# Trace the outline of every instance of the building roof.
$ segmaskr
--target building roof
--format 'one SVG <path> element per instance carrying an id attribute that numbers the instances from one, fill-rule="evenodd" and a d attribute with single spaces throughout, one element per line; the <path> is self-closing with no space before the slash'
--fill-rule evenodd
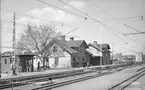
<path id="1" fill-rule="evenodd" d="M 110 48 L 109 44 L 97 44 L 98 47 L 102 49 L 110 49 Z"/>
<path id="2" fill-rule="evenodd" d="M 0 55 L 3 57 L 9 56 L 13 56 L 13 52 L 12 51 L 8 51 L 3 53 Z M 15 53 L 16 56 L 19 56 L 22 55 L 20 56 L 25 55 L 37 55 L 31 52 L 25 52 L 23 53 Z"/>
<path id="3" fill-rule="evenodd" d="M 87 45 L 90 46 L 91 46 L 99 51 L 102 51 L 100 50 L 102 49 L 95 44 L 91 43 Z"/>
<path id="4" fill-rule="evenodd" d="M 88 47 L 85 41 L 86 40 L 72 40 L 70 41 L 66 41 L 67 45 L 70 47 L 78 47 L 82 45 L 83 43 L 86 47 L 87 48 Z"/>
<path id="5" fill-rule="evenodd" d="M 109 44 L 99 44 L 91 43 L 89 44 L 88 45 L 88 46 L 92 46 L 93 47 L 99 51 L 106 49 L 110 49 L 110 48 Z"/>
<path id="6" fill-rule="evenodd" d="M 101 52 L 98 52 L 91 49 L 87 49 L 85 50 L 89 52 L 93 55 L 91 56 L 103 56 Z"/>
<path id="7" fill-rule="evenodd" d="M 90 51 L 86 49 L 86 51 L 85 52 L 90 55 L 93 56 L 93 55 Z"/>
<path id="8" fill-rule="evenodd" d="M 69 53 L 69 54 L 78 53 L 78 52 L 74 50 L 70 47 L 68 45 L 65 41 L 61 40 L 54 39 L 50 44 L 52 44 L 48 46 L 52 46 L 55 42 L 56 43 Z"/>
<path id="9" fill-rule="evenodd" d="M 134 55 L 124 55 L 121 57 L 126 58 L 134 58 L 136 56 Z"/>

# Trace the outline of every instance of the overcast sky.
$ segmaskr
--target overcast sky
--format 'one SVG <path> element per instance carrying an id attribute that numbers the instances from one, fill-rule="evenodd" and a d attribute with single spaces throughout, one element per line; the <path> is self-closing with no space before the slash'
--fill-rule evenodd
<path id="1" fill-rule="evenodd" d="M 11 11 L 16 12 L 16 26 L 17 40 L 23 31 L 24 25 L 25 25 L 30 22 L 32 22 L 38 24 L 50 24 L 50 21 L 56 21 L 52 23 L 57 25 L 58 32 L 62 32 L 62 34 L 64 34 L 76 28 L 76 27 L 80 27 L 78 29 L 67 35 L 70 36 L 78 36 L 75 40 L 86 40 L 87 43 L 92 43 L 90 42 L 96 41 L 99 43 L 108 43 L 113 50 L 117 52 L 125 52 L 140 51 L 144 52 L 145 50 L 145 34 L 134 35 L 128 36 L 129 38 L 126 37 L 114 31 L 115 30 L 121 33 L 132 33 L 137 32 L 134 30 L 127 27 L 123 25 L 126 24 L 133 28 L 141 31 L 145 31 L 145 0 L 88 0 L 61 0 L 76 8 L 84 12 L 98 20 L 102 21 L 107 25 L 109 25 L 113 30 L 111 30 L 115 33 L 114 34 L 104 27 L 104 26 L 97 22 L 89 19 L 85 19 L 77 16 L 55 8 L 44 4 L 36 0 L 1 0 L 2 4 L 1 13 L 2 11 L 2 30 L 8 32 L 2 32 L 2 46 L 12 46 L 12 43 L 6 41 L 12 41 L 12 22 L 8 22 L 8 21 L 12 21 L 13 13 L 11 12 L 5 11 L 7 10 Z M 62 3 L 58 0 L 42 0 L 48 3 L 59 7 L 72 12 L 81 15 L 85 16 L 84 15 L 68 6 Z M 109 13 L 110 14 L 107 14 L 97 8 L 94 7 L 89 1 L 93 2 L 96 6 L 105 11 Z M 41 18 L 41 21 L 40 19 L 32 18 L 25 16 L 20 15 L 19 13 L 24 14 L 29 16 L 33 16 Z M 136 18 L 122 19 L 116 21 L 112 16 L 116 18 L 121 18 L 136 17 Z M 141 19 L 141 17 L 137 17 L 135 16 L 144 16 L 144 20 Z M 3 48 L 2 47 L 2 51 L 5 51 L 9 49 Z M 61 26 L 61 23 L 63 23 L 63 26 Z M 107 20 L 111 20 L 112 21 L 107 21 Z M 128 39 L 131 38 L 132 40 Z M 111 14 L 111 16 L 108 15 Z"/>

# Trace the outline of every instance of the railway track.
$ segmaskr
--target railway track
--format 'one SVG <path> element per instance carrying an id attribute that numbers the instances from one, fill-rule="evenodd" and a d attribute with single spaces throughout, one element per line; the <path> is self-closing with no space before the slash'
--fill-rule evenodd
<path id="1" fill-rule="evenodd" d="M 29 84 L 43 81 L 47 81 L 51 79 L 55 79 L 53 80 L 57 79 L 64 78 L 66 77 L 79 75 L 93 72 L 94 71 L 90 71 L 86 72 L 80 71 L 81 72 L 77 72 L 62 74 L 52 76 L 54 75 L 49 75 L 46 77 L 36 78 L 34 77 L 33 79 L 29 79 L 22 81 L 23 80 L 18 81 L 20 80 L 14 81 L 12 83 L 12 81 L 8 83 L 0 85 L 0 89 L 4 89 L 9 88 L 13 86 L 13 87 L 25 85 Z"/>
<path id="2" fill-rule="evenodd" d="M 50 83 L 40 87 L 31 89 L 32 90 L 48 90 L 59 87 L 70 84 L 83 81 L 94 78 L 106 75 L 113 73 L 114 72 L 108 71 L 107 72 L 99 73 L 95 74 L 95 73 L 92 75 L 85 76 L 73 78 L 72 79 L 59 82 L 54 83 Z"/>
<path id="3" fill-rule="evenodd" d="M 140 78 L 145 75 L 145 69 L 144 68 L 140 70 L 143 70 L 139 72 L 138 70 L 139 73 L 138 73 L 134 75 L 119 83 L 115 85 L 108 89 L 109 90 L 123 90 L 129 86 L 131 84 Z"/>
<path id="4" fill-rule="evenodd" d="M 115 66 L 111 65 L 113 66 L 109 65 L 111 66 L 107 65 L 109 66 L 95 67 L 87 68 L 90 70 L 84 69 L 78 70 L 74 71 L 76 70 L 72 71 L 64 72 L 56 74 L 52 74 L 40 75 L 39 77 L 39 75 L 26 78 L 19 78 L 8 80 L 5 81 L 8 83 L 0 84 L 0 89 L 4 89 L 14 87 L 25 85 L 34 83 L 39 82 L 49 81 L 51 79 L 55 80 L 56 79 L 64 78 L 72 76 L 76 76 L 83 75 L 90 73 L 92 73 L 98 71 L 109 70 L 116 69 L 116 71 L 119 67 L 123 67 L 121 64 L 120 66 L 114 65 Z M 126 67 L 128 66 L 124 67 L 124 68 L 128 68 Z M 88 76 L 91 77 L 93 76 Z M 74 82 L 74 81 L 70 81 L 73 82 Z M 83 80 L 82 78 L 81 80 Z M 76 81 L 78 80 L 74 80 Z"/>

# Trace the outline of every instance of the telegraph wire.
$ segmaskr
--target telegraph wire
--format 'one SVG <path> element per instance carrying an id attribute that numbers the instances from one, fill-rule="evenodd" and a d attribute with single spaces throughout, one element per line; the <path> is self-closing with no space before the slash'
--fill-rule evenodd
<path id="1" fill-rule="evenodd" d="M 87 15 L 89 17 L 97 22 L 98 22 L 106 27 L 107 27 L 111 28 L 109 26 L 103 23 L 92 17 Z M 45 4 L 49 4 L 47 3 L 45 1 Z M 43 2 L 44 3 L 43 1 L 39 0 L 37 0 Z M 54 5 L 52 5 L 53 6 L 54 8 Z M 55 6 L 55 7 L 56 7 L 57 6 Z M 64 11 L 64 10 L 63 9 L 63 11 Z M 69 12 L 69 11 L 68 10 L 68 12 Z"/>
<path id="2" fill-rule="evenodd" d="M 69 6 L 79 12 L 86 15 L 87 16 L 88 16 L 87 13 L 85 13 L 77 9 L 70 5 L 66 3 L 61 0 L 59 0 L 60 2 Z M 37 0 L 39 1 L 41 0 Z M 87 18 L 86 17 L 86 19 L 87 19 Z"/>
<path id="3" fill-rule="evenodd" d="M 116 18 L 107 12 L 98 7 L 89 0 L 88 0 L 91 4 L 103 12 L 114 18 L 116 21 L 117 19 Z M 136 31 L 141 33 L 142 32 L 128 25 L 123 23 L 125 26 L 130 28 Z M 137 44 L 139 45 L 140 44 L 136 43 L 137 42 L 128 37 L 124 34 L 117 31 L 117 30 L 113 30 L 116 31 L 120 34 L 121 34 L 126 37 L 133 41 Z M 122 23 L 120 20 L 119 21 Z"/>
<path id="4" fill-rule="evenodd" d="M 75 27 L 67 24 L 66 23 L 68 23 L 66 20 L 65 22 L 61 22 L 61 21 L 55 21 L 55 20 L 46 20 L 46 19 L 42 19 L 43 18 L 35 17 L 35 16 L 31 16 L 26 14 L 22 14 L 22 13 L 15 12 L 17 14 L 17 16 L 25 16 L 25 17 L 28 17 L 32 19 L 37 19 L 42 21 L 45 21 L 50 23 L 55 23 L 55 24 L 58 24 L 61 25 L 62 27 L 64 26 L 66 26 L 66 27 Z M 3 7 L 2 10 L 8 11 L 7 12 L 10 12 L 13 13 L 14 11 L 11 11 L 3 8 Z M 9 20 L 3 20 L 8 22 L 13 22 Z M 71 22 L 71 23 L 76 23 L 76 22 Z M 78 22 L 79 24 L 80 22 Z M 18 23 L 18 22 L 15 22 Z M 19 24 L 20 24 L 20 23 Z M 65 23 L 65 24 L 64 23 Z M 62 25 L 63 25 L 63 26 Z"/>
<path id="5" fill-rule="evenodd" d="M 123 34 L 127 36 L 130 35 L 134 35 L 141 34 L 145 34 L 145 32 L 140 32 L 142 33 L 131 33 Z"/>
<path id="6" fill-rule="evenodd" d="M 51 4 L 45 2 L 41 0 L 36 0 L 38 1 L 45 4 L 50 6 L 61 10 L 69 13 L 80 17 L 85 19 L 86 17 L 83 16 L 72 12 L 70 11 L 66 11 L 68 10 L 63 9 Z"/>
<path id="7" fill-rule="evenodd" d="M 105 24 L 93 17 L 92 17 L 85 13 L 77 9 L 70 5 L 66 3 L 61 0 L 59 0 L 59 1 L 72 8 L 82 13 L 83 14 L 84 14 L 93 20 L 101 24 L 110 28 L 114 30 L 114 29 L 110 27 L 110 26 Z M 115 30 L 117 32 L 121 34 L 124 34 L 122 33 Z"/>
<path id="8" fill-rule="evenodd" d="M 138 45 L 141 45 L 139 46 L 144 47 L 140 44 L 137 44 L 139 43 L 129 37 L 127 35 L 126 37 L 131 40 Z"/>
<path id="9" fill-rule="evenodd" d="M 107 14 L 116 20 L 117 20 L 124 25 L 138 32 L 142 32 L 124 23 L 120 20 L 119 20 L 115 17 L 109 13 L 98 7 L 98 6 L 91 2 L 91 0 L 86 0 L 90 3 L 96 8 Z"/>
<path id="10" fill-rule="evenodd" d="M 107 22 L 119 20 L 131 19 L 144 17 L 145 15 L 143 15 L 139 16 L 129 17 L 120 18 L 116 18 L 116 20 L 112 19 L 113 20 L 104 20 L 101 22 Z"/>
<path id="11" fill-rule="evenodd" d="M 62 28 L 63 27 L 76 27 L 71 25 L 66 24 L 63 24 Z M 25 26 L 29 24 L 27 23 L 25 24 L 17 22 L 15 23 L 23 26 Z M 1 19 L 3 21 L 12 23 L 14 21 L 9 20 Z"/>
<path id="12" fill-rule="evenodd" d="M 118 31 L 107 25 L 103 23 L 95 18 L 88 15 L 87 16 L 99 23 L 106 27 L 107 29 L 109 28 L 113 30 L 122 35 L 125 36 L 124 34 Z M 74 9 L 78 11 L 81 11 L 77 9 L 66 3 L 60 0 L 58 0 L 64 3 L 66 5 L 73 8 Z M 87 15 L 84 13 L 82 13 L 82 10 L 81 13 Z M 109 29 L 109 31 L 110 31 L 110 30 Z M 108 27 L 108 28 L 107 28 L 107 27 Z"/>
<path id="13" fill-rule="evenodd" d="M 34 18 L 35 18 L 37 17 L 35 17 L 22 14 L 18 14 L 20 15 L 29 17 Z M 95 19 L 95 21 L 99 22 L 104 25 L 106 26 L 106 24 L 102 23 L 99 21 Z M 25 25 L 25 24 L 20 23 L 16 23 L 16 24 Z M 5 9 L 3 9 L 10 12 L 14 12 L 12 11 L 10 11 Z M 5 21 L 9 22 L 13 22 L 11 21 L 5 20 Z M 121 34 L 123 34 L 117 31 L 115 32 L 117 32 Z M 88 16 L 88 15 L 82 12 L 84 14 Z M 95 18 L 90 17 L 93 19 Z M 41 18 L 37 18 L 38 19 L 39 19 Z M 80 11 L 79 9 L 78 11 Z M 46 21 L 48 21 L 47 19 Z M 73 9 L 74 9 L 74 8 L 73 7 Z M 77 9 L 76 8 L 76 10 L 77 10 Z M 108 27 L 108 26 L 107 25 L 107 27 Z"/>
<path id="14" fill-rule="evenodd" d="M 103 27 L 105 27 L 115 36 L 119 38 L 119 39 L 125 43 L 125 45 L 130 45 L 131 47 L 135 47 L 129 44 L 124 40 L 118 36 L 109 28 L 105 26 Z M 132 50 L 126 47 L 125 48 L 127 49 L 132 51 Z"/>
<path id="15" fill-rule="evenodd" d="M 101 21 L 98 20 L 93 17 L 92 17 L 86 14 L 87 14 L 73 7 L 70 5 L 60 0 L 58 0 L 66 5 L 78 11 L 80 11 L 83 14 L 87 15 L 89 17 L 94 20 L 106 27 L 110 32 L 111 30 L 109 28 L 113 29 L 114 31 L 118 32 L 118 33 L 123 34 L 123 33 L 121 33 L 115 30 L 109 26 L 101 22 Z M 109 28 L 108 27 L 109 27 Z M 113 34 L 114 34 L 114 33 Z M 125 42 L 126 43 L 126 42 Z"/>
<path id="16" fill-rule="evenodd" d="M 136 29 L 132 27 L 127 25 L 128 24 L 124 24 L 125 26 L 130 28 L 140 33 L 141 33 L 141 31 Z"/>
<path id="17" fill-rule="evenodd" d="M 107 26 L 103 25 L 103 26 L 109 30 L 113 35 L 117 37 L 126 44 L 129 44 L 124 40 L 122 39 L 113 32 L 112 29 L 108 28 Z"/>

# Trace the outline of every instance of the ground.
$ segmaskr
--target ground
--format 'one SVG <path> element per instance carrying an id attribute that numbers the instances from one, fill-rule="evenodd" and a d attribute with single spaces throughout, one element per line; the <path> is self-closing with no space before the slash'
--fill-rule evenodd
<path id="1" fill-rule="evenodd" d="M 131 84 L 131 85 L 126 88 L 125 90 L 145 90 L 145 75 L 139 79 Z"/>
<path id="2" fill-rule="evenodd" d="M 81 82 L 76 83 L 65 86 L 64 86 L 57 88 L 51 89 L 54 90 L 106 90 L 112 86 L 122 81 L 123 80 L 124 80 L 129 77 L 135 74 L 137 69 L 141 68 L 141 66 L 137 66 L 139 67 L 135 67 L 123 70 L 124 71 L 114 73 L 109 75 L 99 77 L 88 80 Z M 142 90 L 140 89 L 133 89 L 136 90 Z M 143 84 L 143 80 L 141 78 L 141 80 Z M 145 80 L 145 76 L 143 77 L 144 79 Z M 132 89 L 127 89 L 130 90 L 134 90 Z M 144 83 L 145 86 L 145 81 Z M 144 90 L 145 90 L 145 89 L 141 89 Z"/>
<path id="3" fill-rule="evenodd" d="M 119 72 L 117 72 L 107 75 L 95 78 L 80 82 L 64 86 L 52 89 L 53 90 L 106 90 L 112 86 L 131 76 L 135 74 L 138 69 L 142 68 L 142 66 L 135 66 L 137 67 L 128 68 Z M 23 86 L 17 87 L 16 86 L 13 90 L 17 89 L 20 90 L 29 90 L 30 88 L 34 88 L 35 86 L 35 88 L 40 86 L 40 84 L 36 85 L 37 84 L 32 84 Z M 143 84 L 141 85 L 145 85 L 145 83 L 143 82 L 145 80 L 145 76 L 141 79 L 138 80 L 141 82 L 138 82 Z M 131 89 L 127 89 L 128 90 L 142 90 L 140 89 L 132 89 L 133 88 L 135 87 L 130 87 Z M 9 89 L 2 89 L 5 90 L 11 90 L 11 88 L 7 88 Z M 145 90 L 145 89 L 142 89 L 143 90 Z M 59 81 L 61 81 L 60 79 Z M 144 77 L 144 80 L 143 79 Z"/>

